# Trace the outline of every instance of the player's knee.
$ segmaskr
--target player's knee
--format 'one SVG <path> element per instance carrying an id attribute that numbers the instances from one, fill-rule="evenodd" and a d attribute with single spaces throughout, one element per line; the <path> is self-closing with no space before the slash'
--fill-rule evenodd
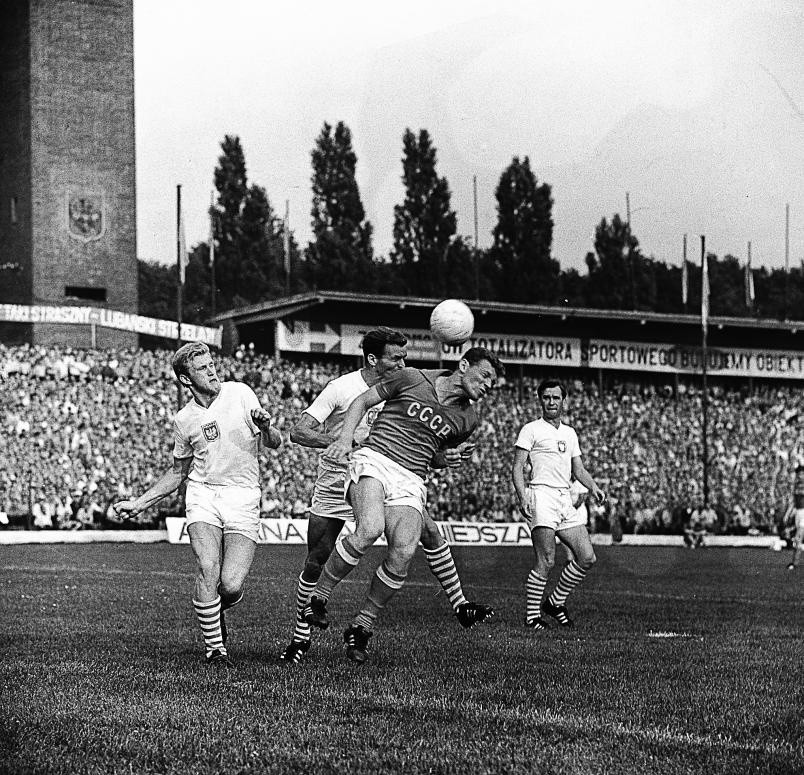
<path id="1" fill-rule="evenodd" d="M 245 580 L 241 574 L 222 571 L 220 579 L 219 590 L 221 598 L 230 601 L 237 599 L 242 595 Z"/>
<path id="2" fill-rule="evenodd" d="M 353 534 L 349 537 L 352 545 L 364 552 L 378 540 L 384 531 L 384 522 L 365 521 L 357 526 Z"/>
<path id="3" fill-rule="evenodd" d="M 395 574 L 402 576 L 406 575 L 416 550 L 416 544 L 409 546 L 404 546 L 390 547 L 385 562 L 388 569 Z"/>
<path id="4" fill-rule="evenodd" d="M 308 557 L 305 563 L 302 575 L 304 580 L 309 583 L 317 582 L 321 574 L 325 560 L 325 558 L 323 563 L 319 557 Z"/>
<path id="5" fill-rule="evenodd" d="M 425 522 L 422 530 L 421 539 L 421 543 L 425 549 L 432 550 L 439 548 L 445 542 L 434 523 Z"/>
<path id="6" fill-rule="evenodd" d="M 199 558 L 197 562 L 197 568 L 200 575 L 204 580 L 206 582 L 217 582 L 220 576 L 220 561 L 216 558 L 210 557 L 208 558 Z"/>
<path id="7" fill-rule="evenodd" d="M 589 550 L 577 558 L 576 557 L 576 562 L 581 569 L 585 571 L 590 571 L 597 561 L 596 555 L 593 550 Z"/>

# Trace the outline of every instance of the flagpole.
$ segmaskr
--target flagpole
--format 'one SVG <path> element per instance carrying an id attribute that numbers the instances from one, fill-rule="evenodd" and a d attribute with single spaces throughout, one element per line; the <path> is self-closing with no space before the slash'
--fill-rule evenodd
<path id="1" fill-rule="evenodd" d="M 215 265 L 214 218 L 214 191 L 210 192 L 210 206 L 209 217 L 210 221 L 209 232 L 209 250 L 210 272 L 211 294 L 211 317 L 216 316 L 216 288 Z"/>
<path id="2" fill-rule="evenodd" d="M 176 310 L 177 318 L 177 350 L 181 345 L 182 307 L 182 275 L 183 269 L 182 265 L 181 224 L 181 185 L 176 185 L 176 192 L 177 197 L 176 224 L 177 278 L 177 306 Z"/>
<path id="3" fill-rule="evenodd" d="M 784 294 L 783 317 L 784 321 L 788 319 L 788 301 L 789 269 L 789 223 L 790 205 L 786 203 L 785 212 L 785 264 L 784 287 Z"/>
<path id="4" fill-rule="evenodd" d="M 176 348 L 181 348 L 182 306 L 182 296 L 183 290 L 182 275 L 183 269 L 182 265 L 181 210 L 181 185 L 176 185 L 176 241 L 177 263 L 177 305 L 176 309 L 177 321 L 177 329 Z M 177 406 L 181 408 L 182 402 L 182 392 L 181 383 L 177 381 Z"/>
<path id="5" fill-rule="evenodd" d="M 289 199 L 286 199 L 285 216 L 283 228 L 284 263 L 285 273 L 285 289 L 286 295 L 290 295 L 291 281 L 291 267 L 290 244 L 289 218 L 290 216 Z"/>
<path id="6" fill-rule="evenodd" d="M 687 236 L 686 232 L 683 236 L 683 251 L 682 274 L 682 301 L 684 314 L 688 313 L 688 278 L 687 255 Z"/>
<path id="7" fill-rule="evenodd" d="M 702 282 L 702 305 L 701 309 L 702 335 L 702 443 L 703 465 L 703 507 L 708 509 L 709 497 L 709 466 L 708 443 L 708 395 L 707 372 L 708 321 L 709 309 L 709 291 L 708 270 L 705 246 L 705 236 L 701 234 Z"/>

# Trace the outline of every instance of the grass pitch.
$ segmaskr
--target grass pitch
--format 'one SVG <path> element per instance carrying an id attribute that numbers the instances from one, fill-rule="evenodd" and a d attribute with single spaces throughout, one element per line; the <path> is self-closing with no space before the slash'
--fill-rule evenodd
<path id="1" fill-rule="evenodd" d="M 238 668 L 227 673 L 212 671 L 203 663 L 200 633 L 190 605 L 193 563 L 188 545 L 100 545 L 0 546 L 0 772 L 5 773 L 580 773 L 804 773 L 804 693 L 802 689 L 802 575 L 785 571 L 786 556 L 755 549 L 693 551 L 643 547 L 600 547 L 598 565 L 568 602 L 578 628 L 534 633 L 523 627 L 525 581 L 532 555 L 526 549 L 453 549 L 469 597 L 495 605 L 497 618 L 468 632 L 461 629 L 420 556 L 407 583 L 379 622 L 366 666 L 354 666 L 344 658 L 340 634 L 361 600 L 381 551 L 375 550 L 332 597 L 330 631 L 314 634 L 314 646 L 301 666 L 279 666 L 275 660 L 290 637 L 295 582 L 305 553 L 302 547 L 259 546 L 244 604 L 229 613 L 229 650 Z"/>

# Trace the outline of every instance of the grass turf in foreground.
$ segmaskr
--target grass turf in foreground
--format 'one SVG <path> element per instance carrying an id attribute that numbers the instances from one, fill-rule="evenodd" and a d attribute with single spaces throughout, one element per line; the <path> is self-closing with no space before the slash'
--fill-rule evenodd
<path id="1" fill-rule="evenodd" d="M 200 637 L 189 602 L 193 570 L 189 547 L 164 545 L 0 546 L 0 602 L 5 623 L 0 640 L 0 773 L 69 773 L 308 772 L 804 773 L 804 733 L 802 725 L 800 576 L 785 571 L 783 557 L 763 550 L 714 550 L 703 552 L 641 547 L 600 548 L 598 565 L 568 604 L 579 628 L 535 633 L 522 627 L 524 583 L 532 559 L 523 549 L 453 550 L 469 596 L 496 605 L 497 618 L 466 633 L 459 627 L 420 557 L 406 587 L 385 612 L 372 641 L 368 664 L 358 668 L 344 659 L 340 633 L 358 606 L 380 554 L 376 552 L 336 591 L 330 606 L 334 625 L 325 634 L 314 632 L 314 646 L 300 666 L 280 666 L 275 661 L 290 635 L 295 582 L 304 554 L 302 547 L 259 547 L 244 603 L 228 615 L 234 671 L 213 671 L 202 662 Z"/>

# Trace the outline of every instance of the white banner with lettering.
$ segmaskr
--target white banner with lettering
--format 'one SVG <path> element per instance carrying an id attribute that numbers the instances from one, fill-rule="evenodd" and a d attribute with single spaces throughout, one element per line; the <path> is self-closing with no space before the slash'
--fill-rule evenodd
<path id="1" fill-rule="evenodd" d="M 57 306 L 0 304 L 0 321 L 24 323 L 50 323 L 92 325 L 174 339 L 178 336 L 178 321 L 152 318 L 110 309 L 78 306 Z M 212 346 L 221 347 L 222 329 L 206 327 L 182 322 L 181 331 L 183 341 L 200 341 Z"/>
<path id="2" fill-rule="evenodd" d="M 532 546 L 527 523 L 484 523 L 462 522 L 437 522 L 438 530 L 449 544 L 472 546 Z M 291 519 L 261 518 L 259 527 L 258 544 L 306 544 L 308 520 L 304 519 Z M 168 541 L 174 544 L 190 542 L 185 519 L 177 517 L 168 517 L 166 521 Z M 346 522 L 344 526 L 344 534 L 353 533 L 354 523 Z M 386 545 L 386 541 L 383 535 L 376 544 Z"/>
<path id="3" fill-rule="evenodd" d="M 619 341 L 590 340 L 587 352 L 589 367 L 593 368 L 678 373 L 702 373 L 702 348 L 696 347 L 662 344 Z M 804 379 L 804 352 L 782 351 L 766 349 L 707 348 L 707 372 L 714 375 L 744 377 L 765 377 L 779 379 Z"/>
<path id="4" fill-rule="evenodd" d="M 408 360 L 415 361 L 457 360 L 468 347 L 479 346 L 489 348 L 507 364 L 523 364 L 569 366 L 581 366 L 581 347 L 579 338 L 485 333 L 477 333 L 467 342 L 460 346 L 438 345 L 427 329 L 402 328 L 407 338 Z M 360 356 L 360 344 L 364 335 L 372 327 L 347 324 L 312 324 L 307 321 L 278 321 L 277 332 L 277 344 L 280 351 L 332 353 Z"/>

